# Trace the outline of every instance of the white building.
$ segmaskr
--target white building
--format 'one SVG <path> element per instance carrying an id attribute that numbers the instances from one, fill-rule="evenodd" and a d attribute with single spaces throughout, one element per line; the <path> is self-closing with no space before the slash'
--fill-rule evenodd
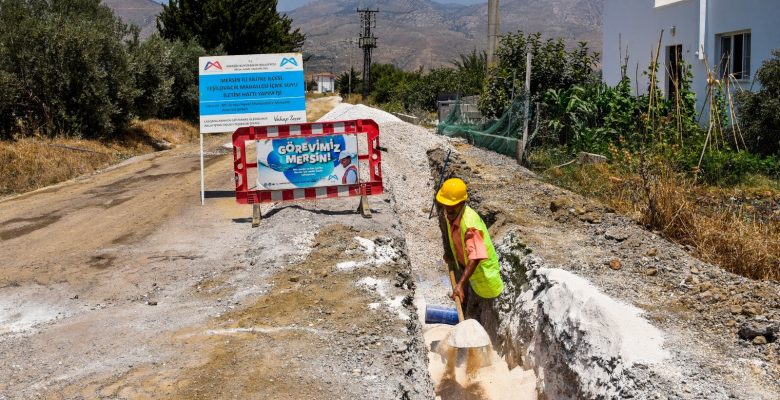
<path id="1" fill-rule="evenodd" d="M 331 93 L 335 92 L 335 75 L 328 73 L 319 73 L 313 75 L 312 78 L 317 84 L 316 92 L 321 93 Z"/>
<path id="2" fill-rule="evenodd" d="M 613 86 L 621 80 L 621 68 L 628 53 L 627 75 L 633 82 L 638 76 L 640 92 L 646 91 L 648 79 L 641 74 L 650 66 L 651 56 L 656 50 L 662 29 L 664 33 L 659 60 L 659 86 L 667 96 L 674 93 L 673 76 L 679 69 L 676 60 L 680 58 L 690 65 L 694 76 L 693 88 L 697 95 L 700 110 L 708 92 L 707 67 L 716 73 L 715 79 L 721 79 L 724 73 L 732 74 L 735 79 L 728 79 L 747 89 L 759 87 L 754 81 L 756 71 L 766 59 L 770 59 L 772 50 L 780 48 L 780 0 L 604 0 L 603 80 Z"/>

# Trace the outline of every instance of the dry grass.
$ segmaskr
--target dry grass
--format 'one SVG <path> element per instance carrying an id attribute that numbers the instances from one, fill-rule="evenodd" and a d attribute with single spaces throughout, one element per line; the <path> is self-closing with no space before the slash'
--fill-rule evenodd
<path id="1" fill-rule="evenodd" d="M 180 120 L 148 120 L 137 122 L 126 131 L 122 138 L 114 140 L 94 140 L 63 138 L 48 139 L 36 138 L 25 138 L 14 141 L 0 141 L 0 196 L 26 192 L 57 183 L 104 168 L 133 156 L 163 149 L 169 146 L 194 141 L 199 133 L 198 128 L 191 124 Z"/>
<path id="2" fill-rule="evenodd" d="M 343 102 L 351 104 L 363 104 L 362 95 L 360 94 L 354 93 L 352 94 L 344 97 L 344 98 Z"/>
<path id="3" fill-rule="evenodd" d="M 317 99 L 309 100 L 307 102 L 306 112 L 308 121 L 316 121 L 324 115 L 330 111 L 336 106 L 335 97 L 322 97 Z"/>
<path id="4" fill-rule="evenodd" d="M 575 166 L 547 171 L 546 176 L 556 183 L 588 196 L 595 197 L 620 212 L 631 216 L 634 220 L 676 242 L 691 247 L 701 259 L 720 266 L 728 271 L 754 279 L 780 280 L 780 216 L 774 210 L 780 202 L 780 192 L 769 191 L 764 184 L 759 190 L 727 189 L 696 185 L 659 164 L 653 170 L 646 182 L 641 176 L 606 165 Z"/>

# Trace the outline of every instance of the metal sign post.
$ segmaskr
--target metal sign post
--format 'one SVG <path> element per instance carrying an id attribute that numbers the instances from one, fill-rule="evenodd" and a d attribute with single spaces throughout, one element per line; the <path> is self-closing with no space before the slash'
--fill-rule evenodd
<path id="1" fill-rule="evenodd" d="M 204 160 L 204 135 L 202 132 L 200 135 L 200 168 L 201 190 L 201 206 L 205 205 L 205 183 Z"/>

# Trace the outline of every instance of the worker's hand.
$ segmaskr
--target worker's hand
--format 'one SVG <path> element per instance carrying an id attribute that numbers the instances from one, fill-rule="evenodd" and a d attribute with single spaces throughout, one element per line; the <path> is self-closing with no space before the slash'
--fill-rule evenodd
<path id="1" fill-rule="evenodd" d="M 462 285 L 460 283 L 455 286 L 455 287 L 451 296 L 452 299 L 456 301 L 460 301 L 462 304 L 464 297 L 464 293 Z"/>

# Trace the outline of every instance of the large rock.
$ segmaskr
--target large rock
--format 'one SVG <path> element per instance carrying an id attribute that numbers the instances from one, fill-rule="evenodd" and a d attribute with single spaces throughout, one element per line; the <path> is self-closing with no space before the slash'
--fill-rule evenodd
<path id="1" fill-rule="evenodd" d="M 780 334 L 780 324 L 766 322 L 750 321 L 742 324 L 738 332 L 740 338 L 747 341 L 752 341 L 757 337 L 761 336 L 765 338 L 767 342 L 775 342 Z"/>

